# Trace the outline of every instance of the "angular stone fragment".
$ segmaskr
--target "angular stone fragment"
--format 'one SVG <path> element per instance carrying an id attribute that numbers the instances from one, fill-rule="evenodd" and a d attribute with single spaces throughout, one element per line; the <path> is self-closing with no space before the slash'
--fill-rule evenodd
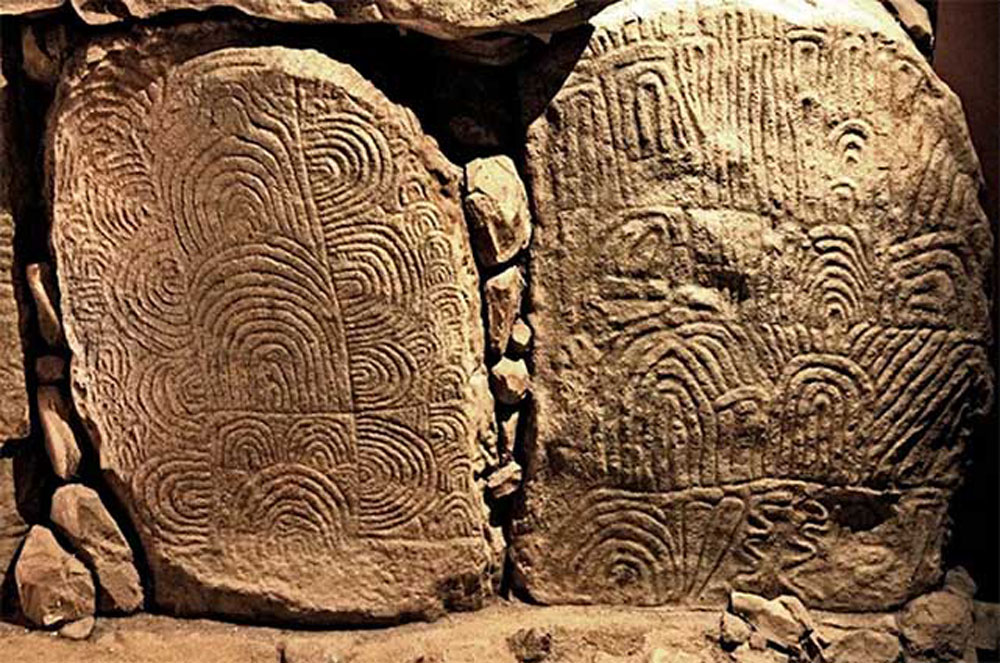
<path id="1" fill-rule="evenodd" d="M 751 634 L 751 628 L 749 624 L 741 618 L 728 612 L 723 612 L 720 619 L 720 643 L 726 648 L 735 648 L 749 641 Z"/>
<path id="2" fill-rule="evenodd" d="M 1000 652 L 1000 604 L 975 601 L 974 606 L 974 643 L 976 648 L 991 651 Z"/>
<path id="3" fill-rule="evenodd" d="M 520 310 L 524 280 L 520 268 L 515 266 L 507 269 L 486 281 L 484 288 L 484 295 L 487 318 L 487 339 L 489 349 L 499 356 L 505 352 Z"/>
<path id="4" fill-rule="evenodd" d="M 892 635 L 886 633 L 864 629 L 851 632 L 838 639 L 824 652 L 825 658 L 830 663 L 898 663 L 902 652 L 899 639 Z"/>
<path id="5" fill-rule="evenodd" d="M 512 327 L 508 344 L 508 348 L 509 352 L 516 356 L 522 355 L 528 351 L 531 345 L 532 333 L 530 326 L 522 319 L 518 318 Z"/>
<path id="6" fill-rule="evenodd" d="M 315 1 L 311 0 L 120 0 L 98 3 L 93 0 L 71 0 L 82 19 L 98 26 L 132 17 L 145 18 L 165 12 L 185 9 L 206 10 L 217 7 L 230 7 L 252 15 L 272 20 L 298 22 L 388 23 L 449 39 L 494 32 L 533 32 L 542 34 L 582 22 L 586 15 L 613 0 L 492 0 L 487 6 L 476 0 L 441 0 L 432 2 L 408 0 Z M 17 4 L 59 4 L 62 0 L 12 0 Z"/>
<path id="7" fill-rule="evenodd" d="M 70 544 L 75 553 L 93 570 L 98 589 L 97 606 L 100 613 L 130 613 L 140 609 L 143 601 L 143 591 L 138 572 L 135 566 L 132 550 L 117 524 L 105 508 L 99 496 L 94 490 L 78 484 L 61 486 L 53 495 L 51 507 L 51 520 Z"/>
<path id="8" fill-rule="evenodd" d="M 490 384 L 496 399 L 501 403 L 508 405 L 513 405 L 523 400 L 528 391 L 530 384 L 530 377 L 524 360 L 512 360 L 508 358 L 503 358 L 491 369 Z"/>
<path id="9" fill-rule="evenodd" d="M 39 415 L 45 446 L 54 472 L 60 479 L 67 481 L 77 475 L 82 457 L 81 451 L 69 421 L 70 414 L 68 405 L 60 389 L 56 386 L 44 385 L 37 389 L 37 398 Z"/>
<path id="10" fill-rule="evenodd" d="M 487 481 L 487 486 L 493 498 L 500 499 L 510 496 L 518 490 L 521 484 L 522 476 L 522 471 L 520 466 L 515 462 L 510 462 L 491 474 Z"/>
<path id="11" fill-rule="evenodd" d="M 59 629 L 59 636 L 72 640 L 84 640 L 89 638 L 95 626 L 96 620 L 92 615 L 66 624 Z"/>
<path id="12" fill-rule="evenodd" d="M 484 265 L 493 266 L 505 263 L 529 245 L 531 234 L 531 219 L 526 191 L 512 160 L 507 155 L 474 160 L 466 166 L 464 187 L 466 212 L 468 216 L 473 243 L 477 256 Z"/>
<path id="13" fill-rule="evenodd" d="M 101 467 L 141 538 L 158 606 L 168 611 L 323 623 L 398 620 L 401 616 L 436 615 L 446 606 L 474 606 L 489 589 L 493 554 L 484 538 L 484 500 L 473 471 L 494 415 L 485 376 L 479 285 L 460 204 L 461 170 L 447 162 L 410 112 L 393 104 L 352 69 L 313 52 L 275 48 L 214 50 L 197 56 L 173 50 L 162 58 L 146 53 L 142 42 L 120 46 L 120 57 L 71 64 L 50 125 L 53 233 L 66 331 L 72 353 L 73 399 L 100 452 Z"/>
<path id="14" fill-rule="evenodd" d="M 48 345 L 52 347 L 59 347 L 64 345 L 62 326 L 55 304 L 55 286 L 50 266 L 43 263 L 35 263 L 27 266 L 26 271 L 26 280 L 34 302 L 36 319 L 39 333 Z"/>
<path id="15" fill-rule="evenodd" d="M 51 355 L 43 355 L 35 359 L 35 371 L 36 377 L 41 384 L 54 384 L 65 380 L 66 376 L 66 362 L 62 357 Z"/>
<path id="16" fill-rule="evenodd" d="M 11 145 L 11 130 L 13 126 L 10 110 L 11 101 L 6 80 L 0 70 L 0 446 L 5 439 L 26 437 L 30 426 L 28 396 L 25 383 L 20 313 L 20 308 L 13 276 L 15 272 L 13 247 L 14 233 L 14 220 L 12 215 L 11 180 L 14 164 Z M 4 57 L 0 53 L 0 67 Z"/>
<path id="17" fill-rule="evenodd" d="M 82 563 L 62 548 L 48 529 L 35 524 L 30 530 L 16 564 L 15 579 L 22 610 L 27 618 L 37 626 L 48 628 L 92 616 L 95 608 L 95 590 L 90 573 Z"/>
<path id="18" fill-rule="evenodd" d="M 959 480 L 964 443 L 992 402 L 989 276 L 993 260 L 991 228 L 977 202 L 981 176 L 958 103 L 889 14 L 871 0 L 670 0 L 626 0 L 591 18 L 591 30 L 562 35 L 523 73 L 520 94 L 527 130 L 526 163 L 537 222 L 530 252 L 533 394 L 538 432 L 528 450 L 524 508 L 512 528 L 516 576 L 531 596 L 544 603 L 722 604 L 730 587 L 769 596 L 793 594 L 812 607 L 866 611 L 892 608 L 940 583 L 948 501 Z"/>
<path id="19" fill-rule="evenodd" d="M 744 618 L 769 642 L 785 650 L 797 648 L 802 640 L 811 630 L 808 618 L 804 618 L 803 611 L 790 609 L 789 602 L 783 601 L 781 597 L 771 601 L 755 595 L 738 592 L 733 592 L 731 598 L 731 608 L 734 613 Z"/>
<path id="20" fill-rule="evenodd" d="M 949 661 L 961 661 L 974 637 L 972 600 L 947 591 L 936 591 L 921 596 L 909 602 L 899 613 L 897 618 L 903 644 L 908 654 L 918 660 Z"/>
<path id="21" fill-rule="evenodd" d="M 500 421 L 498 441 L 498 454 L 501 465 L 505 464 L 513 459 L 515 450 L 517 446 L 518 429 L 520 418 L 520 413 L 516 410 L 501 416 Z"/>

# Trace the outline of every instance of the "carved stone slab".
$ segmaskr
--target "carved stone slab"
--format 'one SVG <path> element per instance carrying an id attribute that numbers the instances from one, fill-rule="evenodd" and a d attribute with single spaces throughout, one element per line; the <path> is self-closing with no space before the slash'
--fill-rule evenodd
<path id="1" fill-rule="evenodd" d="M 446 161 L 410 113 L 391 103 L 353 69 L 313 52 L 267 49 L 222 49 L 174 65 L 117 52 L 80 69 L 63 88 L 51 127 L 53 227 L 75 402 L 99 447 L 102 468 L 131 515 L 144 545 L 158 604 L 174 611 L 317 621 L 392 620 L 474 600 L 487 590 L 485 575 L 493 561 L 484 537 L 482 491 L 472 482 L 477 445 L 492 405 L 485 384 L 477 279 L 458 197 L 460 171 Z"/>
<path id="2" fill-rule="evenodd" d="M 686 603 L 721 602 L 730 586 L 769 595 L 792 593 L 814 606 L 866 610 L 896 605 L 938 580 L 948 498 L 960 478 L 959 459 L 971 425 L 989 408 L 993 378 L 985 350 L 991 339 L 987 277 L 992 259 L 991 230 L 977 202 L 980 177 L 959 104 L 880 5 L 866 0 L 777 1 L 676 0 L 616 4 L 592 20 L 592 28 L 560 39 L 523 78 L 524 118 L 530 125 L 527 154 L 538 218 L 531 262 L 536 415 L 522 512 L 514 526 L 516 571 L 530 595 L 544 602 Z"/>
<path id="3" fill-rule="evenodd" d="M 0 447 L 5 439 L 25 437 L 28 433 L 30 426 L 28 401 L 22 344 L 20 309 L 13 276 L 19 271 L 14 261 L 14 223 L 10 189 L 14 163 L 10 144 L 12 130 L 10 100 L 6 79 L 0 70 Z"/>

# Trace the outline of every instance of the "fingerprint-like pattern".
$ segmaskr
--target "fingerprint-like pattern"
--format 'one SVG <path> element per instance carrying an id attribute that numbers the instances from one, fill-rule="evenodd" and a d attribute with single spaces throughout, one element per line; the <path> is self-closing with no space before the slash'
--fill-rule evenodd
<path id="1" fill-rule="evenodd" d="M 423 137 L 413 117 L 390 103 L 356 72 L 316 54 L 273 49 L 221 50 L 176 64 L 143 54 L 76 73 L 61 99 L 52 125 L 53 241 L 64 283 L 64 315 L 78 383 L 89 386 L 75 395 L 89 426 L 100 435 L 102 463 L 125 480 L 112 482 L 136 517 L 155 576 L 174 564 L 223 584 L 248 569 L 307 571 L 364 560 L 367 545 L 384 551 L 399 545 L 405 560 L 415 542 L 442 543 L 481 535 L 482 503 L 474 488 L 472 457 L 475 448 L 468 380 L 480 360 L 481 330 L 468 324 L 479 316 L 478 290 L 459 205 L 452 198 L 458 176 Z M 310 606 L 331 601 L 328 589 L 294 587 Z"/>

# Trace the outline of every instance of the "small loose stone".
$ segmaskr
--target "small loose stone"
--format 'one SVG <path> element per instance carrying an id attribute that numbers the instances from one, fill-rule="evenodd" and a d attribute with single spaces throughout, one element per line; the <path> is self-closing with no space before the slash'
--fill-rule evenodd
<path id="1" fill-rule="evenodd" d="M 512 360 L 508 358 L 502 358 L 491 370 L 491 377 L 490 382 L 494 395 L 499 402 L 508 405 L 513 405 L 523 400 L 529 390 L 530 378 L 525 362 L 521 360 Z"/>
<path id="2" fill-rule="evenodd" d="M 45 445 L 55 474 L 66 482 L 77 475 L 82 456 L 81 452 L 69 422 L 69 408 L 59 388 L 52 386 L 40 386 L 37 391 L 38 409 Z"/>

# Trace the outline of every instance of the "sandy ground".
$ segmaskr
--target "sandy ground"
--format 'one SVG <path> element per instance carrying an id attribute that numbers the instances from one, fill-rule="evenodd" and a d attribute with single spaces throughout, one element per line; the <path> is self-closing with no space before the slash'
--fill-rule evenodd
<path id="1" fill-rule="evenodd" d="M 716 611 L 587 607 L 538 607 L 499 602 L 479 612 L 451 615 L 433 623 L 418 623 L 383 629 L 300 631 L 238 625 L 206 620 L 184 620 L 150 615 L 100 620 L 88 641 L 72 642 L 53 634 L 0 624 L 0 663 L 132 663 L 355 663 L 504 663 L 540 661 L 559 663 L 721 663 L 729 660 L 717 644 L 720 613 Z M 892 629 L 891 615 L 836 616 L 820 614 L 816 616 L 829 634 L 859 626 Z"/>

